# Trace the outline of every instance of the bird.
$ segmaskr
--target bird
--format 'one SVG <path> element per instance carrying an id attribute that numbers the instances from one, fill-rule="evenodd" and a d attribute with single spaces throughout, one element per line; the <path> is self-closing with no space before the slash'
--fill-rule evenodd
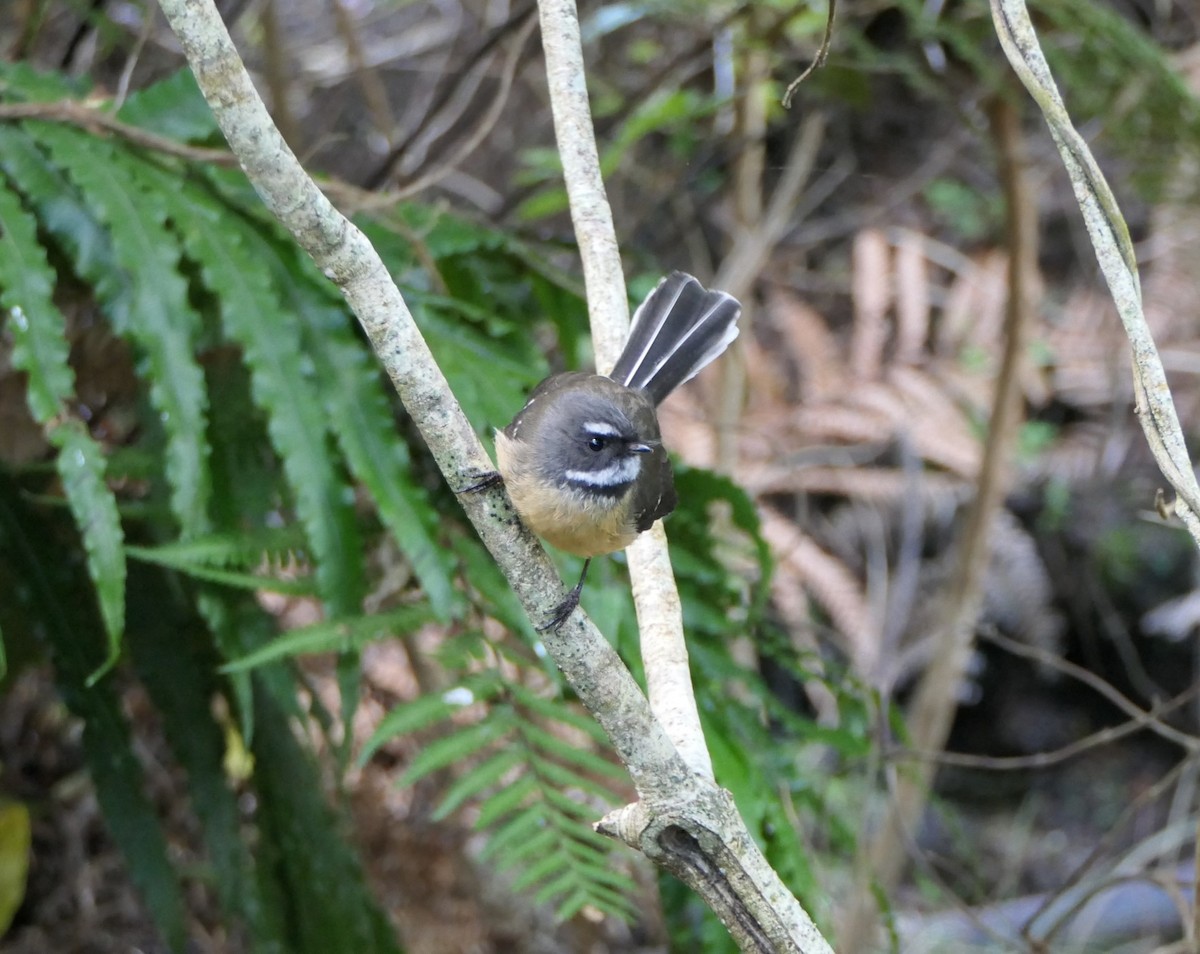
<path id="1" fill-rule="evenodd" d="M 475 491 L 502 481 L 520 519 L 531 531 L 556 548 L 586 559 L 579 579 L 541 631 L 559 627 L 577 607 L 591 559 L 625 548 L 642 532 L 673 511 L 677 503 L 671 463 L 662 442 L 656 407 L 672 392 L 721 355 L 737 336 L 741 304 L 727 292 L 706 289 L 695 277 L 677 270 L 663 278 L 635 311 L 628 341 L 610 374 L 567 372 L 554 374 L 537 385 L 509 424 L 495 433 L 497 471 L 467 489 Z"/>

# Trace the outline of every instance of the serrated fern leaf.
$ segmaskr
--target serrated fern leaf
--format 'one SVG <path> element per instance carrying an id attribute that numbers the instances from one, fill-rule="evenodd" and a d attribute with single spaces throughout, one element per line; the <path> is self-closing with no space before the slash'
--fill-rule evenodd
<path id="1" fill-rule="evenodd" d="M 181 570 L 222 568 L 250 570 L 265 563 L 274 568 L 284 568 L 304 546 L 304 539 L 298 528 L 285 526 L 238 533 L 220 533 L 178 541 L 153 547 L 130 548 L 131 552 L 137 550 L 139 558 L 175 569 Z"/>
<path id="2" fill-rule="evenodd" d="M 410 477 L 411 465 L 407 448 L 398 435 L 383 392 L 375 359 L 350 333 L 344 311 L 300 300 L 293 290 L 294 308 L 307 325 L 311 353 L 322 368 L 322 377 L 331 383 L 323 392 L 329 418 L 341 422 L 335 435 L 353 475 L 368 488 L 378 508 L 380 517 L 409 561 L 426 595 L 440 619 L 449 619 L 461 601 L 453 587 L 457 567 L 453 552 L 437 540 L 436 512 L 424 490 Z"/>
<path id="3" fill-rule="evenodd" d="M 304 545 L 302 534 L 293 526 L 236 534 L 214 534 L 182 540 L 154 547 L 126 546 L 126 553 L 135 559 L 169 568 L 201 580 L 239 589 L 270 592 L 288 595 L 311 595 L 315 589 L 307 575 L 292 577 L 281 575 L 295 561 L 297 553 Z"/>
<path id="4" fill-rule="evenodd" d="M 606 884 L 614 893 L 621 894 L 627 891 L 629 886 L 629 880 L 626 874 L 616 871 L 605 865 L 596 865 L 597 859 L 604 860 L 604 856 L 599 855 L 587 845 L 582 845 L 574 852 L 580 865 L 588 868 L 588 877 L 602 889 Z"/>
<path id="5" fill-rule="evenodd" d="M 0 195 L 0 300 L 5 309 L 14 342 L 13 364 L 28 374 L 27 401 L 34 418 L 45 427 L 66 412 L 66 402 L 74 395 L 74 375 L 68 363 L 69 347 L 66 337 L 65 320 L 52 301 L 55 277 L 37 240 L 35 223 L 12 192 L 3 190 Z"/>
<path id="6" fill-rule="evenodd" d="M 522 816 L 522 820 L 530 823 L 502 831 L 503 841 L 498 838 L 489 844 L 485 856 L 494 861 L 498 870 L 507 870 L 518 865 L 527 857 L 537 857 L 556 850 L 559 842 L 559 834 L 546 820 L 542 812 L 531 811 Z"/>
<path id="7" fill-rule="evenodd" d="M 554 784 L 567 791 L 575 790 L 589 793 L 605 801 L 611 801 L 613 796 L 611 788 L 603 783 L 580 773 L 574 768 L 563 765 L 550 758 L 546 758 L 540 755 L 531 755 L 530 760 L 543 780 Z M 587 817 L 594 813 L 595 808 L 567 799 Z"/>
<path id="8" fill-rule="evenodd" d="M 441 820 L 447 817 L 469 800 L 498 785 L 504 777 L 514 772 L 522 764 L 522 755 L 519 751 L 511 749 L 503 749 L 494 756 L 476 766 L 470 768 L 448 788 L 433 814 L 434 820 Z"/>
<path id="9" fill-rule="evenodd" d="M 65 336 L 65 320 L 51 299 L 55 278 L 36 236 L 36 225 L 12 192 L 0 188 L 0 304 L 6 309 L 14 342 L 13 365 L 28 374 L 28 404 L 36 419 L 47 429 L 48 438 L 58 451 L 56 463 L 67 500 L 81 535 L 108 642 L 107 660 L 92 678 L 97 678 L 118 659 L 125 622 L 125 591 L 126 567 L 122 547 L 123 535 L 115 497 L 104 481 L 105 458 L 101 449 L 79 422 L 66 418 L 64 411 L 74 392 L 74 376 L 67 361 L 69 350 Z"/>
<path id="10" fill-rule="evenodd" d="M 565 763 L 570 763 L 585 771 L 593 772 L 606 778 L 622 782 L 628 778 L 627 773 L 620 767 L 605 759 L 594 751 L 584 746 L 576 745 L 545 729 L 538 724 L 526 721 L 522 725 L 522 733 L 527 743 L 546 755 Z"/>
<path id="11" fill-rule="evenodd" d="M 501 709 L 483 721 L 445 736 L 426 745 L 410 763 L 401 780 L 401 784 L 411 784 L 458 761 L 477 755 L 480 751 L 508 734 L 511 729 L 511 713 L 505 714 L 505 710 Z"/>
<path id="12" fill-rule="evenodd" d="M 54 431 L 50 437 L 58 452 L 56 463 L 69 505 L 82 537 L 90 575 L 95 585 L 108 639 L 108 656 L 101 666 L 88 680 L 92 684 L 115 664 L 120 655 L 120 639 L 125 624 L 125 586 L 127 569 L 123 549 L 123 533 L 115 497 L 104 481 L 105 459 L 102 450 L 78 422 L 68 422 Z"/>
<path id="13" fill-rule="evenodd" d="M 220 141 L 220 133 L 214 117 L 204 98 L 190 69 L 182 67 L 176 73 L 145 88 L 132 91 L 121 106 L 117 117 L 122 121 L 168 136 L 181 142 Z"/>
<path id="14" fill-rule="evenodd" d="M 22 101 L 54 101 L 73 96 L 83 96 L 86 92 L 86 85 L 82 79 L 70 80 L 58 73 L 39 71 L 25 61 L 12 62 L 0 61 L 0 76 L 3 80 L 2 90 L 6 98 L 10 98 Z"/>
<path id="15" fill-rule="evenodd" d="M 395 737 L 410 734 L 447 719 L 472 704 L 489 701 L 502 689 L 503 683 L 494 671 L 486 671 L 466 678 L 458 686 L 440 693 L 431 693 L 395 707 L 385 716 L 365 744 L 357 762 L 360 767 L 366 763 L 382 744 Z"/>
<path id="16" fill-rule="evenodd" d="M 250 572 L 223 569 L 173 560 L 158 552 L 157 548 L 126 546 L 126 554 L 135 559 L 173 568 L 196 579 L 223 586 L 255 592 L 267 592 L 290 596 L 302 596 L 313 595 L 314 589 L 310 581 L 303 577 L 293 579 L 255 574 Z"/>
<path id="17" fill-rule="evenodd" d="M 562 871 L 563 865 L 563 860 L 558 851 L 550 851 L 539 859 L 524 867 L 514 882 L 514 888 L 519 891 L 529 888 L 541 881 L 551 874 Z"/>
<path id="18" fill-rule="evenodd" d="M 568 726 L 581 732 L 594 741 L 600 744 L 606 744 L 606 737 L 603 729 L 595 719 L 583 712 L 575 710 L 563 704 L 562 700 L 549 697 L 534 691 L 522 685 L 509 686 L 509 691 L 515 703 L 532 713 L 550 721 Z M 621 777 L 625 774 L 618 770 Z"/>
<path id="19" fill-rule="evenodd" d="M 99 301 L 106 304 L 118 301 L 131 285 L 130 276 L 116 263 L 108 231 L 84 203 L 82 197 L 23 126 L 0 124 L 0 167 L 12 182 L 19 183 L 20 190 L 35 213 L 41 229 L 52 237 L 69 259 L 76 274 L 90 282 Z"/>
<path id="20" fill-rule="evenodd" d="M 542 795 L 545 801 L 561 815 L 575 818 L 585 823 L 585 827 L 595 818 L 596 808 L 564 793 L 553 782 L 548 773 L 543 772 L 542 777 L 543 784 Z M 562 778 L 562 781 L 575 786 L 578 776 L 572 775 Z M 543 768 L 539 764 L 538 771 Z"/>
<path id="21" fill-rule="evenodd" d="M 206 422 L 208 401 L 202 372 L 193 354 L 201 321 L 188 299 L 188 284 L 181 272 L 181 245 L 166 225 L 168 216 L 162 188 L 146 181 L 147 164 L 109 142 L 66 127 L 32 122 L 29 127 L 80 191 L 89 207 L 106 227 L 111 238 L 114 259 L 125 272 L 138 278 L 119 291 L 103 271 L 82 275 L 95 283 L 97 293 L 118 334 L 128 337 L 147 361 L 150 401 L 159 415 L 166 439 L 166 474 L 171 493 L 171 505 L 184 537 L 206 532 L 209 526 L 208 504 L 211 493 Z"/>
<path id="22" fill-rule="evenodd" d="M 411 462 L 407 447 L 397 434 L 375 357 L 352 331 L 353 325 L 344 304 L 336 303 L 332 288 L 308 257 L 297 255 L 290 246 L 282 248 L 257 232 L 246 229 L 243 236 L 258 257 L 270 265 L 290 311 L 297 316 L 320 378 L 328 383 L 321 393 L 330 420 L 340 422 L 334 433 L 352 474 L 366 486 L 374 499 L 382 521 L 411 562 L 416 575 L 440 619 L 449 619 L 462 601 L 452 586 L 457 568 L 452 549 L 439 545 L 436 514 L 424 489 L 410 476 Z"/>
<path id="23" fill-rule="evenodd" d="M 198 264 L 204 283 L 218 299 L 224 329 L 240 345 L 251 372 L 254 400 L 268 413 L 268 432 L 282 462 L 315 557 L 318 591 L 333 617 L 358 614 L 365 589 L 361 543 L 352 506 L 352 493 L 337 468 L 327 439 L 331 423 L 317 395 L 329 382 L 314 379 L 314 363 L 302 350 L 295 319 L 284 308 L 267 266 L 248 253 L 241 221 L 198 187 L 180 187 L 161 174 L 157 185 L 167 199 L 169 213 L 190 257 Z M 146 168 L 147 178 L 154 178 L 156 171 Z"/>
<path id="24" fill-rule="evenodd" d="M 586 891 L 575 890 L 564 899 L 555 910 L 555 918 L 562 923 L 574 917 L 585 907 L 590 903 L 590 897 Z"/>
<path id="25" fill-rule="evenodd" d="M 476 824 L 481 829 L 488 829 L 500 822 L 508 816 L 519 811 L 526 801 L 538 794 L 540 784 L 538 779 L 529 773 L 514 783 L 503 787 L 482 802 Z M 517 818 L 529 818 L 538 826 L 542 820 L 540 814 L 518 814 Z M 499 836 L 498 832 L 484 849 L 485 857 Z"/>
<path id="26" fill-rule="evenodd" d="M 262 648 L 225 665 L 222 671 L 229 672 L 245 671 L 272 662 L 306 653 L 329 652 L 344 652 L 360 649 L 368 643 L 401 632 L 409 632 L 431 621 L 432 615 L 425 607 L 409 607 L 381 614 L 338 619 L 288 631 Z"/>

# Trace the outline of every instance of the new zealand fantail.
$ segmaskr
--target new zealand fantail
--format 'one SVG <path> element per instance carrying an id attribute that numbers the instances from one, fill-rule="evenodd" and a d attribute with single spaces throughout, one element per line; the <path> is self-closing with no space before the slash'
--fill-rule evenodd
<path id="1" fill-rule="evenodd" d="M 706 290 L 695 277 L 677 271 L 662 280 L 635 312 L 627 344 L 609 376 L 578 371 L 552 375 L 537 386 L 509 425 L 495 434 L 497 466 L 516 511 L 528 528 L 557 548 L 587 558 L 578 584 L 558 608 L 548 627 L 561 624 L 576 607 L 591 558 L 627 547 L 638 534 L 672 511 L 677 501 L 670 461 L 662 445 L 656 407 L 665 397 L 719 356 L 738 335 L 739 302 L 725 292 Z"/>

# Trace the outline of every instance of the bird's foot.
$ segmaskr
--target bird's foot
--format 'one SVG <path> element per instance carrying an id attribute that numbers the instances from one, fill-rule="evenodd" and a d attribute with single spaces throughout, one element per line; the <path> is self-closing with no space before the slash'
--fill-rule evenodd
<path id="1" fill-rule="evenodd" d="M 537 627 L 537 632 L 542 633 L 550 631 L 557 631 L 567 620 L 579 605 L 582 588 L 582 579 L 555 608 L 549 621 L 541 626 Z"/>
<path id="2" fill-rule="evenodd" d="M 580 597 L 591 561 L 589 557 L 584 563 L 578 582 L 561 602 L 556 606 L 550 619 L 547 623 L 537 628 L 537 632 L 557 631 L 570 616 L 579 605 Z"/>
<path id="3" fill-rule="evenodd" d="M 478 479 L 473 483 L 462 489 L 456 492 L 462 494 L 480 492 L 486 490 L 503 483 L 503 477 L 498 471 L 494 471 L 478 475 Z"/>

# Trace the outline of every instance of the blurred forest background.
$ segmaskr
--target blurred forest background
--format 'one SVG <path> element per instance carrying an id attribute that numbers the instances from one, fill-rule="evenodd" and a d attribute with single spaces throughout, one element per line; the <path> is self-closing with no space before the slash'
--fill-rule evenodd
<path id="1" fill-rule="evenodd" d="M 1194 854 L 1200 778 L 1195 632 L 1200 616 L 1195 547 L 1155 496 L 1163 486 L 1135 417 L 1127 346 L 1047 129 L 1003 59 L 984 0 L 842 0 L 828 60 L 782 109 L 782 91 L 813 60 L 826 25 L 823 3 L 581 3 L 596 130 L 633 298 L 675 267 L 740 296 L 747 308 L 737 354 L 672 398 L 662 413 L 683 502 L 668 523 L 702 717 L 717 771 L 776 869 L 835 943 L 863 892 L 883 901 L 882 950 L 1195 951 Z M 731 950 L 722 926 L 673 880 L 591 832 L 591 822 L 632 793 L 598 730 L 575 703 L 424 450 L 342 301 L 264 212 L 230 157 L 154 4 L 105 0 L 11 0 L 0 8 L 0 588 L 0 952 L 602 952 Z M 519 0 L 228 0 L 219 5 L 275 119 L 302 161 L 376 242 L 472 422 L 487 441 L 549 370 L 590 366 L 582 288 L 550 118 L 534 6 Z M 1070 110 L 1109 176 L 1137 244 L 1147 311 L 1189 440 L 1200 402 L 1200 11 L 1187 0 L 1037 0 L 1034 18 Z M 967 608 L 977 640 L 965 678 L 936 689 L 957 711 L 945 752 L 912 752 L 902 715 L 949 620 Z M 921 760 L 939 769 L 923 819 L 904 833 L 896 880 L 873 868 L 868 845 L 899 780 Z M 583 605 L 638 674 L 637 632 L 621 557 L 594 566 Z M 1004 366 L 1011 259 L 1035 288 L 1012 363 Z M 988 426 L 1000 382 L 1015 389 L 1019 421 L 1004 434 Z M 1001 491 L 968 535 L 968 515 L 984 480 Z M 1036 241 L 1011 226 L 1016 205 L 1036 220 Z"/>

